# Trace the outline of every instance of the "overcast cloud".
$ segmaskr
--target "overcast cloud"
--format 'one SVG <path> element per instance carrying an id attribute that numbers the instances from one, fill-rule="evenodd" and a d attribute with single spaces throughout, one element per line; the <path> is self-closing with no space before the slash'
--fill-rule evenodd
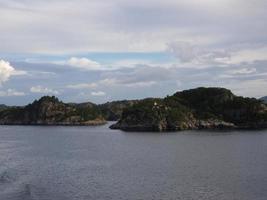
<path id="1" fill-rule="evenodd" d="M 107 0 L 103 1 L 95 0 L 0 0 L 0 7 L 0 95 L 1 103 L 23 105 L 43 95 L 56 95 L 64 101 L 92 101 L 98 103 L 118 99 L 141 98 L 151 96 L 164 96 L 179 90 L 202 86 L 210 86 L 227 87 L 239 95 L 259 97 L 267 94 L 267 0 L 261 0 L 250 1 L 244 0 L 152 0 Z"/>

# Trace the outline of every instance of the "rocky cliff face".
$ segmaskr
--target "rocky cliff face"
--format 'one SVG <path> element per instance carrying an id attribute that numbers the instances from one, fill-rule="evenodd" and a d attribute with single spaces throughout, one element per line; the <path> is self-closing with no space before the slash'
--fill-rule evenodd
<path id="1" fill-rule="evenodd" d="M 127 100 L 108 102 L 107 103 L 98 105 L 90 102 L 80 103 L 64 103 L 60 101 L 55 97 L 44 96 L 40 99 L 24 107 L 9 107 L 4 105 L 0 105 L 0 124 L 51 124 L 74 125 L 90 125 L 103 124 L 105 120 L 116 121 L 121 118 L 122 113 L 123 109 L 132 105 L 138 102 L 140 100 Z"/>
<path id="2" fill-rule="evenodd" d="M 253 98 L 245 98 L 236 96 L 229 90 L 222 88 L 197 88 L 176 93 L 163 99 L 157 98 L 151 98 L 140 100 L 129 100 L 110 102 L 104 104 L 98 105 L 89 102 L 77 104 L 73 103 L 64 103 L 60 101 L 55 97 L 46 96 L 24 107 L 14 107 L 0 106 L 0 124 L 43 125 L 95 125 L 104 124 L 108 120 L 116 120 L 120 119 L 117 123 L 111 126 L 111 128 L 133 131 L 170 131 L 190 129 L 203 129 L 250 128 L 267 128 L 267 105 L 261 101 Z"/>
<path id="3" fill-rule="evenodd" d="M 14 107 L 4 110 L 0 112 L 0 124 L 11 124 L 32 125 L 30 124 L 36 125 L 40 124 L 41 125 L 91 125 L 104 124 L 105 122 L 100 112 L 96 107 L 92 106 L 86 106 L 80 107 L 76 105 L 66 104 L 60 101 L 55 97 L 46 96 L 24 107 Z"/>
<path id="4" fill-rule="evenodd" d="M 245 128 L 263 128 L 267 127 L 267 111 L 266 106 L 262 102 L 252 98 L 237 97 L 229 90 L 222 88 L 197 88 L 176 93 L 163 99 L 145 99 L 129 107 L 124 109 L 121 119 L 109 128 L 120 129 L 128 131 L 171 131 L 191 129 L 222 129 Z"/>

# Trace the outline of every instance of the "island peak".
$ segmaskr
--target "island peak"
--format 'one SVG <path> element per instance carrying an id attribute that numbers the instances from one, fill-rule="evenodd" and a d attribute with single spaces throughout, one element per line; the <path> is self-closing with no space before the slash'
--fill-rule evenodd
<path id="1" fill-rule="evenodd" d="M 222 129 L 245 128 L 267 128 L 267 108 L 261 101 L 254 98 L 245 98 L 234 95 L 230 90 L 223 88 L 207 88 L 202 87 L 198 88 L 177 92 L 174 95 L 168 96 L 163 99 L 145 99 L 123 110 L 121 119 L 115 124 L 110 127 L 113 129 L 120 129 L 128 131 L 170 131 L 192 129 Z"/>

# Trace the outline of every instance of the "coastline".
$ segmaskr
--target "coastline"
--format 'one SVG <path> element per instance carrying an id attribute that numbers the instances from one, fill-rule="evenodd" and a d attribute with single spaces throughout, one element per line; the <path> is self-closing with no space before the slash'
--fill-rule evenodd
<path id="1" fill-rule="evenodd" d="M 31 123 L 15 122 L 0 123 L 0 126 L 4 125 L 13 126 L 99 126 L 104 125 L 108 123 L 106 120 L 89 120 L 91 121 L 79 122 L 35 122 Z"/>

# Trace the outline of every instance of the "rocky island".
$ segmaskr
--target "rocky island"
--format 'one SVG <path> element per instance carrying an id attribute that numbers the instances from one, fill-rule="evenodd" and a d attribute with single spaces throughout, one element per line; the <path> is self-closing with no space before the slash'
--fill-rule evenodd
<path id="1" fill-rule="evenodd" d="M 109 128 L 114 129 L 120 129 L 126 131 L 173 131 L 193 129 L 233 129 L 237 128 L 242 129 L 250 129 L 267 128 L 267 106 L 260 100 L 253 98 L 246 98 L 234 95 L 230 90 L 222 88 L 205 88 L 203 87 L 175 93 L 175 94 L 162 99 L 158 98 L 151 98 L 142 100 L 124 109 L 120 120 Z"/>
<path id="2" fill-rule="evenodd" d="M 267 106 L 264 102 L 264 99 L 246 98 L 234 95 L 230 90 L 222 88 L 202 88 L 204 87 L 178 92 L 172 95 L 162 98 L 149 98 L 141 100 L 126 100 L 109 102 L 98 105 L 90 102 L 80 103 L 65 103 L 53 96 L 45 96 L 23 107 L 0 105 L 0 125 L 100 125 L 104 124 L 108 121 L 118 121 L 109 128 L 114 129 L 120 129 L 126 131 L 174 131 L 192 129 L 232 129 L 239 128 L 246 129 L 267 128 Z"/>
<path id="3" fill-rule="evenodd" d="M 92 103 L 74 104 L 69 104 L 59 101 L 56 97 L 45 96 L 36 101 L 23 107 L 7 107 L 0 110 L 0 124 L 3 125 L 101 125 L 106 123 L 106 121 L 102 115 L 100 111 L 96 105 Z"/>
<path id="4" fill-rule="evenodd" d="M 3 104 L 0 104 L 0 125 L 101 125 L 106 123 L 106 121 L 116 121 L 120 119 L 124 109 L 138 102 L 140 100 L 126 100 L 107 102 L 103 104 L 98 105 L 90 102 L 78 103 L 64 103 L 54 96 L 45 96 L 37 100 L 32 103 L 25 106 L 7 106 Z"/>

